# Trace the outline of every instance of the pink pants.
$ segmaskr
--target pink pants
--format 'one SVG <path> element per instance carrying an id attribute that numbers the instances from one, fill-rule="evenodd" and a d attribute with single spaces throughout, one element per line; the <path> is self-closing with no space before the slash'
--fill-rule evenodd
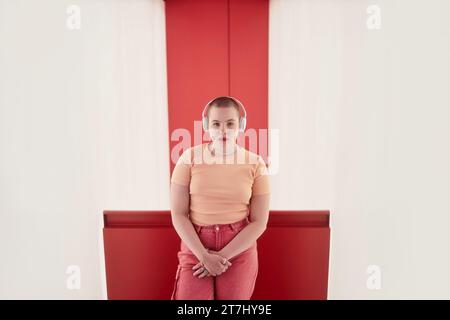
<path id="1" fill-rule="evenodd" d="M 206 276 L 200 279 L 192 274 L 196 271 L 191 269 L 200 261 L 196 257 L 183 241 L 181 241 L 178 257 L 179 262 L 176 273 L 174 287 L 171 300 L 249 300 L 253 292 L 258 272 L 258 260 L 257 245 L 256 241 L 247 249 L 229 260 L 232 264 L 226 271 L 217 276 Z M 227 245 L 249 222 L 248 217 L 242 220 L 234 223 L 202 226 L 192 223 L 204 247 L 211 250 L 218 251 Z"/>

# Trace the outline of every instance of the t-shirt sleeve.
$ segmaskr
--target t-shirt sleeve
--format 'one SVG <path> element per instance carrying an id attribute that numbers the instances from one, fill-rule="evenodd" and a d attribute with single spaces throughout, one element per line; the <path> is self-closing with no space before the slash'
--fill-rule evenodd
<path id="1" fill-rule="evenodd" d="M 191 176 L 191 169 L 192 165 L 191 156 L 191 149 L 186 149 L 179 158 L 176 164 L 172 173 L 171 182 L 175 183 L 180 185 L 187 186 L 190 184 Z"/>
<path id="2" fill-rule="evenodd" d="M 254 180 L 252 188 L 252 195 L 267 194 L 271 193 L 270 192 L 270 183 L 268 171 L 265 163 L 261 156 L 258 156 L 258 159 L 255 171 Z"/>

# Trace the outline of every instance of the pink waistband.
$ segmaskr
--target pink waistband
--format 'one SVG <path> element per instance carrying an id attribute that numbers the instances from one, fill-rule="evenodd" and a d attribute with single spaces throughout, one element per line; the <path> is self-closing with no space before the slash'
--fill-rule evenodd
<path id="1" fill-rule="evenodd" d="M 205 232 L 213 232 L 220 231 L 226 229 L 230 229 L 235 230 L 239 228 L 244 225 L 248 224 L 249 222 L 248 217 L 245 218 L 239 221 L 227 224 L 222 224 L 204 225 L 206 226 L 199 225 L 192 223 L 198 233 L 201 229 Z"/>

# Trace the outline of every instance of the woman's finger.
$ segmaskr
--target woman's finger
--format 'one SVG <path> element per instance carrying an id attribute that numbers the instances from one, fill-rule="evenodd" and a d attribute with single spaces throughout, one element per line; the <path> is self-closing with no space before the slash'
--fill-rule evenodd
<path id="1" fill-rule="evenodd" d="M 205 277 L 208 273 L 209 272 L 205 269 L 200 275 L 199 278 L 201 278 Z"/>
<path id="2" fill-rule="evenodd" d="M 225 261 L 222 261 L 222 264 L 230 266 L 233 264 L 230 262 L 228 262 L 230 261 L 226 259 Z"/>
<path id="3" fill-rule="evenodd" d="M 202 266 L 202 262 L 200 262 L 196 264 L 192 269 L 195 270 Z"/>
<path id="4" fill-rule="evenodd" d="M 206 270 L 204 267 L 202 267 L 200 268 L 193 273 L 194 276 L 196 276 L 200 274 Z"/>
<path id="5" fill-rule="evenodd" d="M 227 269 L 233 264 L 227 260 L 227 263 L 225 265 L 225 269 Z"/>

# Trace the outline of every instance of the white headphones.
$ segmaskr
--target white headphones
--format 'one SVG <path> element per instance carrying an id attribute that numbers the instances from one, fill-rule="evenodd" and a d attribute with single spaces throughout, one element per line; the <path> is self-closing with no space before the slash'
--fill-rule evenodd
<path id="1" fill-rule="evenodd" d="M 207 110 L 211 102 L 219 98 L 225 98 L 223 97 L 229 98 L 236 102 L 236 103 L 242 111 L 243 111 L 244 115 L 239 117 L 239 130 L 240 132 L 244 132 L 246 127 L 246 111 L 242 103 L 237 99 L 233 97 L 229 96 L 221 96 L 213 99 L 208 102 L 205 107 L 202 113 L 202 118 L 203 130 L 208 132 L 209 128 L 209 120 L 205 113 Z"/>

